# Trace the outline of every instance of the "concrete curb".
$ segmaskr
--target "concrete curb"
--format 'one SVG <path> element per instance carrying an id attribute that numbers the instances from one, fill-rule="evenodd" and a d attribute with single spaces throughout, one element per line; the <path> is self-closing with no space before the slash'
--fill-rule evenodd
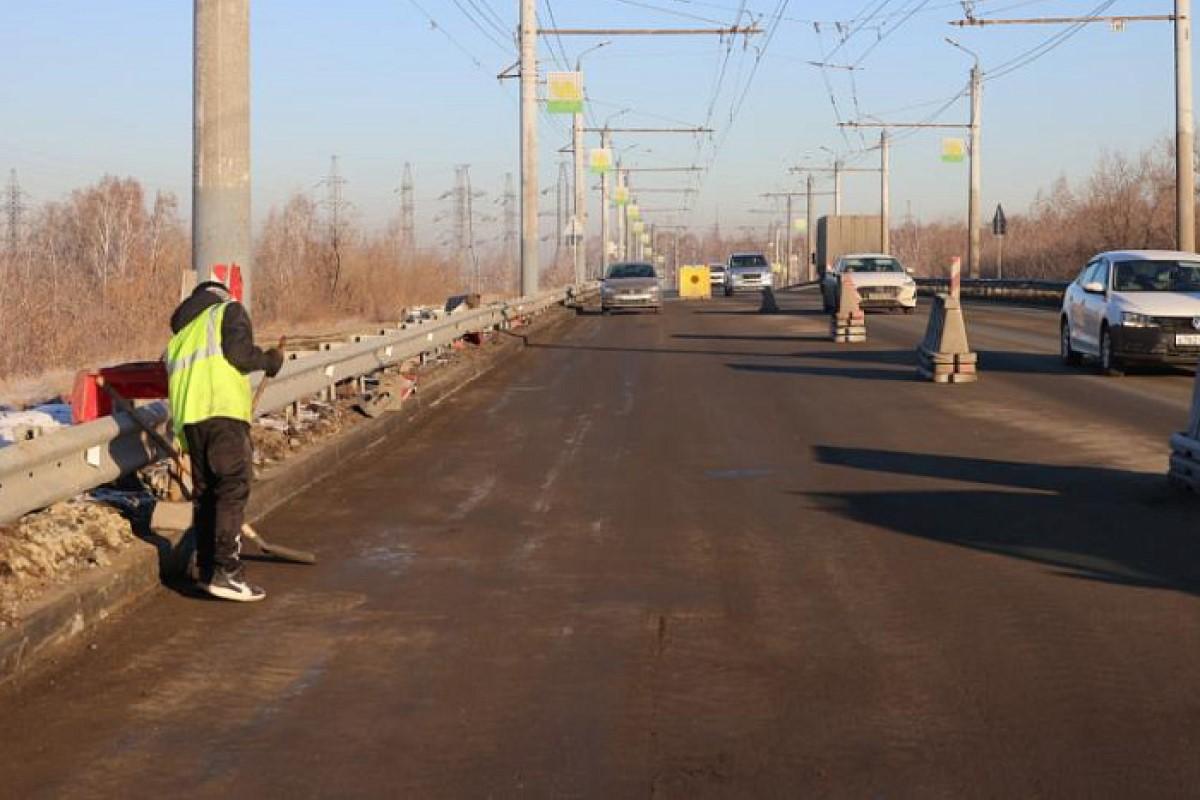
<path id="1" fill-rule="evenodd" d="M 179 535 L 167 537 L 152 533 L 116 555 L 109 564 L 88 573 L 76 582 L 57 588 L 31 605 L 16 626 L 0 632 L 0 686 L 7 684 L 52 657 L 69 655 L 71 645 L 81 644 L 85 634 L 92 633 L 99 624 L 132 607 L 164 586 L 165 582 L 184 573 L 192 547 Z M 419 395 L 400 410 L 363 422 L 345 433 L 323 441 L 270 469 L 257 480 L 247 510 L 248 521 L 257 521 L 333 471 L 350 458 L 356 457 L 407 425 L 416 422 L 435 405 L 505 362 L 523 347 L 523 337 L 504 337 L 478 362 L 457 364 L 435 373 L 419 389 Z M 544 330 L 575 316 L 567 311 L 550 313 L 538 319 L 531 328 Z"/>

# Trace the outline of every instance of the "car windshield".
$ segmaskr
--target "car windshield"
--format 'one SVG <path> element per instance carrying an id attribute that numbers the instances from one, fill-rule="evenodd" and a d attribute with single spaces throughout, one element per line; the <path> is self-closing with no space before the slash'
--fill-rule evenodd
<path id="1" fill-rule="evenodd" d="M 857 273 L 898 273 L 904 271 L 900 263 L 894 258 L 848 258 L 843 261 L 843 271 Z"/>
<path id="2" fill-rule="evenodd" d="M 1200 262 L 1195 262 L 1168 260 L 1136 260 L 1116 262 L 1113 289 L 1119 292 L 1200 292 Z"/>
<path id="3" fill-rule="evenodd" d="M 619 264 L 612 267 L 608 275 L 609 279 L 642 278 L 655 278 L 656 276 L 653 266 L 649 264 Z"/>
<path id="4" fill-rule="evenodd" d="M 764 256 L 757 254 L 753 255 L 736 255 L 731 258 L 730 268 L 766 268 L 768 264 Z"/>

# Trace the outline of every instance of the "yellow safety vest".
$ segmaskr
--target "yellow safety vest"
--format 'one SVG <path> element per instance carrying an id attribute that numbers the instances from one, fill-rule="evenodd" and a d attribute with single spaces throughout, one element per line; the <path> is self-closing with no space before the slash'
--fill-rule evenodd
<path id="1" fill-rule="evenodd" d="M 186 449 L 183 426 L 218 417 L 247 421 L 252 420 L 252 396 L 249 379 L 225 358 L 222 349 L 222 322 L 229 303 L 222 303 L 208 308 L 172 337 L 167 348 L 166 358 L 169 387 L 169 398 L 175 433 L 181 445 Z"/>

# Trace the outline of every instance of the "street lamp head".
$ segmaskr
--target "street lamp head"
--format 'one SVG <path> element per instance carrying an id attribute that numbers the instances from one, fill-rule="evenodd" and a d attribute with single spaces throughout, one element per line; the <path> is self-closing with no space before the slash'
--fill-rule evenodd
<path id="1" fill-rule="evenodd" d="M 577 56 L 576 65 L 576 71 L 578 72 L 582 71 L 581 62 L 584 55 L 609 45 L 612 44 L 612 40 L 605 40 L 583 51 Z"/>
<path id="2" fill-rule="evenodd" d="M 976 52 L 949 37 L 944 37 L 946 42 L 952 46 L 968 54 L 974 59 L 976 68 L 979 68 L 981 58 Z"/>

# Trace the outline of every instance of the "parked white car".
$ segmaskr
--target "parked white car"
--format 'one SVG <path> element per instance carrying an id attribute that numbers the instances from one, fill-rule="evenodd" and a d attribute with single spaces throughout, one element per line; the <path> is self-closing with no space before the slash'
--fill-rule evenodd
<path id="1" fill-rule="evenodd" d="M 829 313 L 835 309 L 838 302 L 842 277 L 849 273 L 860 296 L 862 308 L 903 309 L 905 313 L 914 313 L 917 301 L 917 285 L 912 276 L 895 257 L 885 254 L 844 254 L 822 277 L 821 286 L 824 309 Z"/>
<path id="2" fill-rule="evenodd" d="M 1123 364 L 1144 363 L 1174 363 L 1195 365 L 1200 357 L 1200 254 L 1169 251 L 1116 251 L 1098 254 L 1083 269 L 1065 292 L 1061 314 L 1060 347 L 1063 360 L 1068 364 L 1080 364 L 1084 355 L 1097 358 L 1104 373 L 1119 374 Z"/>

